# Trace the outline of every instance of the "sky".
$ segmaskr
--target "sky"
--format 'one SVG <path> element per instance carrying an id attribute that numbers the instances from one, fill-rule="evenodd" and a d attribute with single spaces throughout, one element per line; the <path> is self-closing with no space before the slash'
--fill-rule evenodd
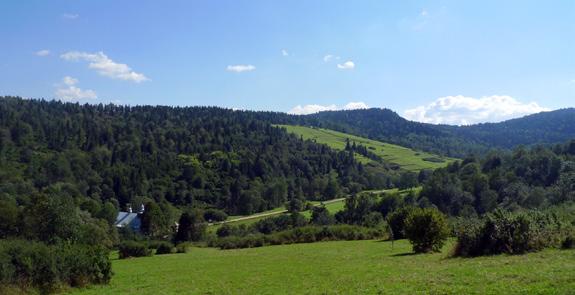
<path id="1" fill-rule="evenodd" d="M 9 1 L 0 1 L 0 94 L 86 103 L 110 103 L 134 105 L 160 105 L 185 106 L 206 105 L 249 110 L 267 110 L 303 114 L 326 110 L 351 109 L 374 107 L 388 108 L 409 119 L 428 123 L 463 124 L 500 121 L 533 113 L 575 106 L 575 1 L 326 1 L 216 0 L 194 1 L 43 0 Z"/>

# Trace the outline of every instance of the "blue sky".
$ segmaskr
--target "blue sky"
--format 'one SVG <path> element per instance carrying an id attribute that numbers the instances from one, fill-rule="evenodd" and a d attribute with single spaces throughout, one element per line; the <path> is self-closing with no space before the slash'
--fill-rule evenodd
<path id="1" fill-rule="evenodd" d="M 319 110 L 370 107 L 388 107 L 413 120 L 435 123 L 465 124 L 487 121 L 496 121 L 540 111 L 575 106 L 575 1 L 240 1 L 116 1 L 1 1 L 0 6 L 0 94 L 96 103 L 113 102 L 125 104 L 212 105 L 235 108 L 306 113 Z"/>

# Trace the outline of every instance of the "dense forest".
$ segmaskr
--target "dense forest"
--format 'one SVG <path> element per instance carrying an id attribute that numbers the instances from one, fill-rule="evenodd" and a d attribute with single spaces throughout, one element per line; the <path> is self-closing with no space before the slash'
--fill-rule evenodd
<path id="1" fill-rule="evenodd" d="M 340 193 L 380 187 L 385 184 L 356 161 L 351 152 L 336 152 L 325 146 L 302 140 L 268 123 L 275 114 L 231 110 L 207 107 L 180 108 L 139 106 L 135 107 L 107 105 L 84 105 L 6 97 L 0 100 L 0 193 L 17 198 L 19 203 L 25 203 L 28 195 L 33 192 L 46 190 L 55 186 L 62 186 L 76 196 L 101 203 L 111 202 L 120 209 L 130 202 L 136 208 L 147 198 L 159 203 L 168 203 L 178 206 L 213 207 L 225 210 L 230 214 L 247 214 L 277 207 L 292 198 L 324 200 L 333 198 Z"/>

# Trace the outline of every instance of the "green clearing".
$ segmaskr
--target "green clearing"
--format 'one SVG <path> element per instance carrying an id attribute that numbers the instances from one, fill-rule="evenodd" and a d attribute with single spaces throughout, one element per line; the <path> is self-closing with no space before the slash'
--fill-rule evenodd
<path id="1" fill-rule="evenodd" d="M 337 150 L 345 150 L 346 143 L 346 139 L 366 147 L 372 152 L 382 158 L 387 162 L 399 165 L 402 169 L 410 171 L 417 172 L 423 169 L 435 169 L 443 167 L 455 159 L 443 157 L 429 153 L 416 151 L 405 147 L 373 140 L 344 133 L 326 129 L 289 125 L 276 125 L 286 129 L 286 131 L 301 136 L 305 139 L 315 140 L 318 143 L 327 145 Z M 372 160 L 356 153 L 356 159 L 363 163 L 367 163 Z"/>
<path id="2" fill-rule="evenodd" d="M 300 244 L 236 250 L 221 250 L 210 248 L 192 248 L 188 254 L 161 255 L 152 257 L 113 261 L 114 276 L 109 286 L 97 286 L 81 290 L 73 290 L 72 294 L 412 294 L 417 293 L 438 294 L 571 294 L 575 288 L 575 250 L 563 250 L 549 249 L 541 252 L 515 256 L 504 255 L 474 258 L 447 258 L 452 245 L 446 245 L 443 253 L 416 255 L 410 255 L 410 244 L 406 240 L 396 241 L 392 250 L 392 242 L 368 241 L 321 242 L 312 244 Z"/>

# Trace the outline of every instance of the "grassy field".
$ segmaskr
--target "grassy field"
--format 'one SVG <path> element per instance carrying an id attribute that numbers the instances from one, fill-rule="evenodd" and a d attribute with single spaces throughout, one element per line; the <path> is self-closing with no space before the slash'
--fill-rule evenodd
<path id="1" fill-rule="evenodd" d="M 538 253 L 516 256 L 503 255 L 468 259 L 448 258 L 448 252 L 452 245 L 446 246 L 443 253 L 423 255 L 410 255 L 410 244 L 404 240 L 394 242 L 393 250 L 391 242 L 367 240 L 300 244 L 236 250 L 219 250 L 211 248 L 194 248 L 187 254 L 162 255 L 152 257 L 113 261 L 114 276 L 109 286 L 98 286 L 71 292 L 75 294 L 408 294 L 421 293 L 430 294 L 572 294 L 575 289 L 575 250 L 546 250 Z"/>
<path id="2" fill-rule="evenodd" d="M 305 139 L 309 139 L 314 140 L 318 143 L 327 145 L 338 150 L 344 150 L 347 138 L 352 142 L 366 146 L 370 151 L 379 156 L 388 162 L 397 164 L 403 169 L 416 172 L 425 169 L 434 169 L 446 166 L 450 162 L 455 159 L 441 157 L 429 153 L 416 151 L 411 149 L 396 145 L 385 143 L 332 130 L 300 126 L 286 125 L 278 125 L 290 132 L 301 136 Z M 362 156 L 357 154 L 357 159 L 365 164 L 371 160 Z M 444 162 L 433 162 L 428 160 L 434 159 Z"/>

